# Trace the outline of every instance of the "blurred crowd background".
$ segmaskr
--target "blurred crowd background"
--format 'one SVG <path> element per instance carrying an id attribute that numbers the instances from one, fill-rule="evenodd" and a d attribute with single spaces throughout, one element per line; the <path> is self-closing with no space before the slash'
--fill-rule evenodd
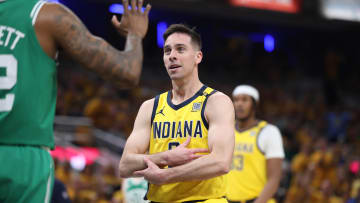
<path id="1" fill-rule="evenodd" d="M 117 167 L 126 138 L 130 135 L 134 120 L 141 103 L 172 87 L 162 62 L 162 49 L 159 45 L 162 27 L 175 23 L 185 23 L 195 27 L 202 34 L 204 58 L 199 68 L 200 81 L 231 96 L 232 89 L 240 84 L 249 84 L 255 86 L 260 92 L 259 117 L 279 127 L 282 133 L 286 156 L 281 185 L 275 196 L 279 203 L 353 203 L 360 202 L 360 83 L 358 82 L 360 74 L 360 2 L 356 0 L 297 0 L 264 0 L 244 1 L 228 0 L 157 0 L 151 1 L 153 8 L 150 17 L 149 33 L 144 40 L 144 66 L 140 85 L 133 90 L 125 91 L 117 89 L 91 72 L 85 71 L 65 55 L 60 55 L 61 62 L 58 69 L 58 96 L 55 127 L 56 140 L 58 147 L 54 156 L 56 163 L 56 178 L 65 183 L 70 199 L 74 202 L 123 202 L 123 195 L 121 191 L 122 180 L 118 177 Z M 84 22 L 91 32 L 101 36 L 119 48 L 123 47 L 124 41 L 112 28 L 110 22 L 111 14 L 118 11 L 108 9 L 117 1 L 104 2 L 99 0 L 86 1 L 80 0 L 66 1 L 59 1 L 71 8 Z M 266 41 L 270 37 L 270 45 Z"/>

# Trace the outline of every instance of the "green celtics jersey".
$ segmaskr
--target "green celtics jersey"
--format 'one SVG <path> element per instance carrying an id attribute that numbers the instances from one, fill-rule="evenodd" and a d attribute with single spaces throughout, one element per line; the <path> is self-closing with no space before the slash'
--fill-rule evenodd
<path id="1" fill-rule="evenodd" d="M 38 14 L 45 1 L 31 0 L 0 0 L 0 144 L 17 145 L 40 145 L 54 148 L 53 129 L 53 122 L 55 113 L 57 89 L 56 84 L 56 66 L 55 61 L 48 56 L 43 50 L 38 41 L 35 33 L 34 26 Z"/>

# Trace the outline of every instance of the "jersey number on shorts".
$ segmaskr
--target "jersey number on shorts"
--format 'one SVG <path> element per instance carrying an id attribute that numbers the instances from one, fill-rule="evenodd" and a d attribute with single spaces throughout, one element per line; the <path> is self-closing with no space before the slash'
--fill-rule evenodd
<path id="1" fill-rule="evenodd" d="M 17 62 L 16 58 L 12 55 L 0 55 L 0 70 L 5 68 L 5 75 L 4 77 L 2 73 L 0 76 L 0 90 L 8 90 L 12 89 L 15 85 L 17 81 L 18 62 Z M 15 95 L 16 94 L 8 93 L 10 94 L 5 94 L 5 98 L 0 98 L 0 112 L 2 112 L 11 111 L 14 103 Z"/>
<path id="2" fill-rule="evenodd" d="M 240 171 L 243 170 L 244 164 L 244 157 L 245 156 L 241 155 L 237 154 L 239 155 L 234 155 L 233 158 L 232 169 L 232 170 L 236 170 Z"/>

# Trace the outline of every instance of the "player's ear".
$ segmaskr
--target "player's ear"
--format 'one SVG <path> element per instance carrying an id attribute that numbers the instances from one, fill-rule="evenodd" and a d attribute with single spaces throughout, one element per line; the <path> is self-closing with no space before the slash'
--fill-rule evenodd
<path id="1" fill-rule="evenodd" d="M 201 63 L 203 56 L 203 55 L 202 51 L 196 51 L 195 58 L 196 63 L 199 64 Z"/>

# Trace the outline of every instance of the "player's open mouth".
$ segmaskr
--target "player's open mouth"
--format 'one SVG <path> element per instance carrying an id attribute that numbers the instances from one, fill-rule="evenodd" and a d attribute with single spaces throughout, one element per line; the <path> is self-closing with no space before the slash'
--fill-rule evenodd
<path id="1" fill-rule="evenodd" d="M 236 113 L 244 113 L 244 110 L 242 109 L 238 109 L 237 108 Z"/>
<path id="2" fill-rule="evenodd" d="M 175 65 L 171 65 L 169 68 L 170 70 L 175 69 L 180 67 L 182 66 L 178 65 L 174 64 Z"/>

